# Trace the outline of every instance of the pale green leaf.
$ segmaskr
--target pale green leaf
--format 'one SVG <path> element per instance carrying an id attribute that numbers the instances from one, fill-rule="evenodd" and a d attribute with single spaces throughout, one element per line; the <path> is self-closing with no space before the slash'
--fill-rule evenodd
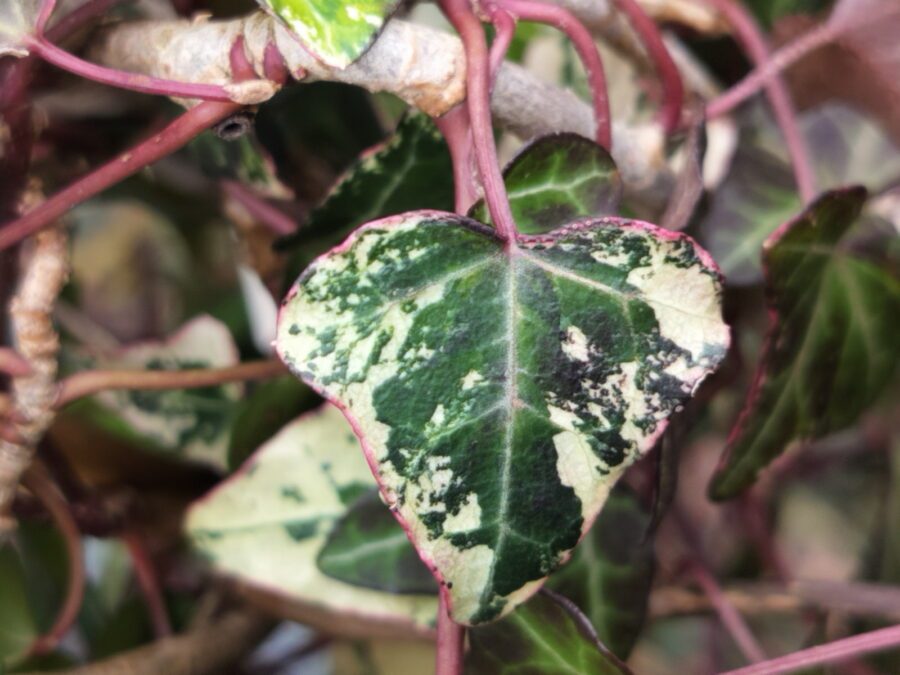
<path id="1" fill-rule="evenodd" d="M 368 224 L 307 270 L 287 298 L 279 320 L 276 347 L 288 366 L 331 400 L 339 402 L 358 429 L 386 499 L 405 524 L 424 559 L 446 586 L 456 621 L 473 624 L 495 619 L 529 597 L 568 555 L 601 508 L 608 491 L 627 466 L 652 447 L 668 420 L 724 356 L 730 337 L 720 315 L 720 280 L 708 257 L 689 238 L 634 221 L 610 218 L 581 222 L 544 236 L 521 236 L 517 246 L 506 247 L 487 226 L 451 213 L 414 212 Z"/>
<path id="2" fill-rule="evenodd" d="M 772 319 L 765 349 L 746 404 L 730 437 L 723 465 L 715 477 L 710 491 L 715 498 L 729 498 L 753 483 L 758 472 L 797 439 L 815 438 L 852 425 L 889 382 L 900 354 L 900 343 L 896 335 L 896 319 L 900 314 L 900 282 L 893 273 L 847 250 L 845 242 L 865 203 L 867 193 L 861 187 L 828 192 L 767 240 L 764 250 L 767 287 Z"/>
<path id="3" fill-rule="evenodd" d="M 312 54 L 327 65 L 343 69 L 359 58 L 370 45 L 399 4 L 399 0 L 258 0 L 262 6 L 270 10 L 288 26 Z"/>
<path id="4" fill-rule="evenodd" d="M 354 585 L 323 573 L 316 561 L 332 529 L 359 496 L 374 489 L 374 481 L 352 431 L 340 411 L 329 404 L 319 411 L 306 414 L 288 425 L 247 461 L 240 471 L 190 508 L 185 527 L 196 549 L 208 558 L 214 569 L 278 599 L 277 604 L 291 616 L 325 627 L 330 633 L 393 632 L 399 634 L 426 630 L 435 622 L 436 596 L 424 594 L 398 595 Z M 399 526 L 393 532 L 403 536 Z"/>
<path id="5" fill-rule="evenodd" d="M 237 402 L 242 397 L 243 385 L 238 382 L 226 385 L 198 388 L 155 391 L 121 390 L 107 390 L 77 404 L 77 411 L 107 430 L 144 445 L 151 449 L 223 470 L 227 469 L 230 422 Z M 86 367 L 114 370 L 174 370 L 220 368 L 236 365 L 239 361 L 237 349 L 229 331 L 221 322 L 208 316 L 200 316 L 187 323 L 167 341 L 139 343 L 125 348 L 117 353 L 88 360 Z"/>

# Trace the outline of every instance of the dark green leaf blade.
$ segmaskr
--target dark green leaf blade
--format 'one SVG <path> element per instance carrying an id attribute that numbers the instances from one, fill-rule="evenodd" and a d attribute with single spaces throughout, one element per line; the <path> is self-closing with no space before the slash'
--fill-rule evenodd
<path id="1" fill-rule="evenodd" d="M 528 234 L 542 234 L 582 218 L 614 215 L 622 195 L 622 181 L 613 159 L 603 148 L 593 141 L 573 133 L 559 133 L 538 138 L 523 148 L 504 170 L 504 179 L 514 219 L 520 232 Z M 482 199 L 470 209 L 469 216 L 478 221 L 490 224 L 490 217 Z"/>
<path id="2" fill-rule="evenodd" d="M 864 188 L 850 188 L 827 193 L 765 242 L 764 257 L 772 323 L 752 391 L 730 437 L 723 462 L 712 482 L 711 493 L 715 499 L 727 499 L 754 482 L 758 472 L 795 440 L 818 437 L 849 426 L 871 404 L 891 377 L 900 353 L 900 342 L 896 338 L 896 319 L 900 312 L 900 282 L 888 271 L 842 248 L 843 240 L 859 216 L 867 197 Z"/>
<path id="3" fill-rule="evenodd" d="M 355 585 L 393 593 L 437 594 L 438 587 L 431 573 L 424 565 L 402 529 L 379 497 L 377 490 L 373 489 L 359 498 L 334 526 L 317 558 L 318 567 L 327 575 Z"/>
<path id="4" fill-rule="evenodd" d="M 542 592 L 503 620 L 490 625 L 470 629 L 469 636 L 471 647 L 467 655 L 465 675 L 626 675 L 630 672 L 619 660 L 605 649 L 593 631 L 588 620 L 571 602 L 554 594 Z"/>
<path id="5" fill-rule="evenodd" d="M 610 488 L 625 468 L 654 445 L 670 417 L 723 357 L 730 338 L 720 314 L 720 281 L 708 256 L 687 237 L 623 218 L 584 221 L 543 236 L 520 236 L 517 247 L 507 247 L 488 227 L 452 213 L 414 212 L 368 224 L 309 268 L 283 303 L 275 346 L 290 369 L 343 408 L 358 432 L 385 497 L 410 532 L 424 560 L 448 586 L 456 621 L 474 624 L 495 619 L 532 595 L 561 563 L 599 512 Z"/>
<path id="6" fill-rule="evenodd" d="M 574 602 L 589 618 L 603 644 L 622 659 L 627 658 L 637 638 L 644 621 L 652 581 L 654 558 L 652 539 L 646 537 L 651 518 L 632 491 L 619 484 L 611 493 L 609 498 L 592 529 L 577 547 L 570 562 L 549 579 L 548 586 Z"/>
<path id="7" fill-rule="evenodd" d="M 399 4 L 399 0 L 302 0 L 258 0 L 262 6 L 272 11 L 292 30 L 311 53 L 327 65 L 339 68 L 345 68 L 362 55 Z"/>

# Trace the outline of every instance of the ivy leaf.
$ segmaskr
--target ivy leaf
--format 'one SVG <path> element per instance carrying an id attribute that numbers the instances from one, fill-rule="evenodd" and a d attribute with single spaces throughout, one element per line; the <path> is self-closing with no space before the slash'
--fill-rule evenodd
<path id="1" fill-rule="evenodd" d="M 724 356 L 730 337 L 720 315 L 720 280 L 709 257 L 688 238 L 641 222 L 610 218 L 580 222 L 543 236 L 523 236 L 510 248 L 487 226 L 454 214 L 421 210 L 371 223 L 353 233 L 343 245 L 319 259 L 303 274 L 283 304 L 276 336 L 277 353 L 294 372 L 343 409 L 358 433 L 386 500 L 404 524 L 424 560 L 446 586 L 454 617 L 460 623 L 475 624 L 495 619 L 529 597 L 566 558 L 597 515 L 610 488 L 626 467 L 656 443 L 668 420 Z"/>
<path id="2" fill-rule="evenodd" d="M 400 0 L 343 0 L 339 3 L 332 0 L 257 0 L 264 8 L 270 10 L 289 27 L 311 53 L 326 65 L 338 68 L 345 68 L 362 56 L 398 6 Z"/>
<path id="3" fill-rule="evenodd" d="M 39 0 L 4 0 L 0 5 L 0 57 L 9 55 L 20 58 L 28 55 L 29 51 L 26 45 L 27 38 L 33 34 L 39 10 Z"/>
<path id="4" fill-rule="evenodd" d="M 283 429 L 255 453 L 237 473 L 189 508 L 185 528 L 196 549 L 221 573 L 236 578 L 252 591 L 261 594 L 291 618 L 325 628 L 331 633 L 360 637 L 374 634 L 402 636 L 431 629 L 436 615 L 437 599 L 432 595 L 398 595 L 351 584 L 324 573 L 316 562 L 334 527 L 358 498 L 376 487 L 352 430 L 340 412 L 328 404 L 317 411 L 303 415 Z"/>
<path id="5" fill-rule="evenodd" d="M 758 472 L 795 440 L 816 437 L 850 426 L 878 395 L 890 379 L 900 352 L 894 321 L 900 313 L 900 281 L 889 272 L 844 248 L 847 235 L 863 208 L 867 192 L 861 187 L 828 192 L 769 239 L 763 249 L 772 324 L 747 403 L 730 436 L 725 458 L 712 483 L 711 494 L 716 500 L 731 497 L 754 482 Z"/>
<path id="6" fill-rule="evenodd" d="M 514 219 L 520 232 L 531 234 L 544 233 L 581 218 L 614 215 L 622 195 L 622 181 L 613 159 L 603 148 L 593 141 L 573 133 L 559 133 L 541 137 L 524 147 L 504 170 L 504 179 Z M 481 222 L 492 223 L 485 204 L 482 199 L 470 209 L 469 216 Z"/>
<path id="7" fill-rule="evenodd" d="M 160 452 L 204 464 L 223 471 L 227 469 L 228 433 L 232 416 L 243 389 L 242 384 L 233 383 L 224 385 L 191 389 L 155 391 L 107 390 L 73 405 L 72 410 L 84 416 L 108 431 Z M 126 347 L 117 353 L 88 361 L 84 366 L 112 370 L 173 370 L 228 367 L 239 363 L 239 354 L 229 331 L 220 321 L 204 315 L 190 321 L 165 342 L 146 342 Z"/>
<path id="8" fill-rule="evenodd" d="M 369 150 L 349 169 L 320 206 L 314 210 L 296 235 L 282 239 L 277 246 L 280 250 L 292 249 L 299 244 L 306 244 L 311 236 L 326 233 L 336 242 L 364 223 L 382 217 L 421 208 L 452 210 L 454 203 L 452 164 L 447 146 L 437 128 L 427 115 L 411 112 L 403 118 L 389 141 Z M 299 248 L 288 263 L 288 278 L 292 282 L 311 261 L 307 248 Z"/>
<path id="9" fill-rule="evenodd" d="M 646 537 L 651 517 L 642 507 L 634 493 L 620 484 L 612 492 L 592 529 L 575 550 L 572 560 L 550 579 L 547 586 L 574 602 L 589 618 L 603 644 L 621 658 L 627 658 L 643 625 L 653 576 L 654 556 L 652 540 Z"/>
<path id="10" fill-rule="evenodd" d="M 422 562 L 394 517 L 381 501 L 377 489 L 373 488 L 357 500 L 337 523 L 329 535 L 317 559 L 318 566 L 327 575 L 356 585 L 392 593 L 437 594 L 437 586 L 432 575 Z"/>
<path id="11" fill-rule="evenodd" d="M 586 617 L 571 602 L 560 596 L 544 591 L 502 621 L 473 629 L 469 633 L 471 647 L 466 659 L 466 675 L 509 675 L 521 673 L 564 675 L 630 675 L 628 668 L 606 649 L 598 639 Z"/>
<path id="12" fill-rule="evenodd" d="M 709 212 L 700 224 L 700 236 L 719 264 L 729 284 L 746 286 L 762 280 L 761 252 L 763 243 L 779 226 L 799 213 L 803 205 L 797 193 L 781 139 L 771 120 L 759 114 L 750 114 L 729 174 L 722 186 L 711 195 Z M 825 105 L 803 114 L 801 125 L 812 155 L 819 186 L 832 187 L 863 182 L 874 192 L 894 182 L 900 175 L 900 154 L 883 131 L 864 116 L 848 108 L 837 105 Z"/>

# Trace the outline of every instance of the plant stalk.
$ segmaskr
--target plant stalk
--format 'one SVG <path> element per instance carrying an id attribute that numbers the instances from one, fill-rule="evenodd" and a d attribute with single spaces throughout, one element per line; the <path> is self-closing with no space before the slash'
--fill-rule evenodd
<path id="1" fill-rule="evenodd" d="M 435 675 L 461 675 L 463 671 L 463 660 L 465 628 L 451 619 L 445 597 L 446 593 L 442 590 L 439 603 L 437 623 L 437 644 L 436 667 Z"/>
<path id="2" fill-rule="evenodd" d="M 213 126 L 241 108 L 237 103 L 205 102 L 181 115 L 163 130 L 59 192 L 20 218 L 0 226 L 0 250 L 8 248 L 30 235 L 53 223 L 74 207 L 158 160 L 178 150 L 203 131 Z"/>

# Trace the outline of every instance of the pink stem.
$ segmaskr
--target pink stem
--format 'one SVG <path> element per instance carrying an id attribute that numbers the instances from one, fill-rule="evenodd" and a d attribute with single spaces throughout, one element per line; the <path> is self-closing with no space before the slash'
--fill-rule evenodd
<path id="1" fill-rule="evenodd" d="M 704 565 L 695 561 L 691 566 L 692 575 L 709 599 L 724 626 L 746 658 L 753 663 L 764 661 L 766 656 L 741 615 L 725 595 L 715 578 Z"/>
<path id="2" fill-rule="evenodd" d="M 31 366 L 27 360 L 12 349 L 5 347 L 0 347 L 0 373 L 4 373 L 14 377 L 25 376 L 31 373 Z"/>
<path id="3" fill-rule="evenodd" d="M 890 627 L 881 629 L 795 652 L 791 654 L 727 672 L 721 675 L 775 675 L 808 669 L 820 665 L 837 663 L 852 658 L 892 648 L 900 647 L 900 624 Z"/>
<path id="4" fill-rule="evenodd" d="M 496 30 L 495 38 L 491 45 L 489 58 L 490 68 L 491 89 L 493 89 L 498 74 L 515 34 L 516 22 L 513 16 L 509 12 L 492 5 L 489 10 L 491 22 Z"/>
<path id="5" fill-rule="evenodd" d="M 444 137 L 449 149 L 452 161 L 454 176 L 455 198 L 455 212 L 464 215 L 479 197 L 475 172 L 476 168 L 473 159 L 473 152 L 472 135 L 468 109 L 466 105 L 460 104 L 434 121 Z"/>
<path id="6" fill-rule="evenodd" d="M 238 34 L 233 43 L 229 55 L 230 66 L 232 71 L 232 77 L 235 82 L 241 82 L 258 78 L 253 66 L 246 54 L 244 37 Z"/>
<path id="7" fill-rule="evenodd" d="M 51 16 L 56 6 L 56 0 L 42 0 L 36 20 L 35 25 L 35 31 L 37 35 L 42 35 Z"/>
<path id="8" fill-rule="evenodd" d="M 181 115 L 162 131 L 99 168 L 53 196 L 34 209 L 18 219 L 0 226 L 0 250 L 7 248 L 54 222 L 72 208 L 115 184 L 136 173 L 143 168 L 181 148 L 198 135 L 240 109 L 240 105 L 233 103 L 206 102 L 198 105 Z"/>
<path id="9" fill-rule="evenodd" d="M 287 81 L 289 74 L 288 68 L 283 56 L 277 47 L 275 43 L 270 41 L 265 48 L 263 65 L 265 78 L 282 86 Z"/>
<path id="10" fill-rule="evenodd" d="M 463 42 L 466 54 L 467 72 L 467 102 L 471 124 L 475 156 L 484 189 L 485 200 L 497 233 L 510 247 L 515 245 L 516 230 L 499 164 L 493 133 L 490 108 L 490 92 L 489 55 L 483 28 L 466 0 L 443 0 L 441 4 L 444 12 L 459 34 Z"/>
<path id="11" fill-rule="evenodd" d="M 296 224 L 291 217 L 269 203 L 258 195 L 250 188 L 238 181 L 230 180 L 222 180 L 221 186 L 226 195 L 237 202 L 255 219 L 266 226 L 274 233 L 278 235 L 288 235 L 296 231 Z"/>
<path id="12" fill-rule="evenodd" d="M 619 9 L 627 16 L 633 28 L 642 41 L 655 67 L 663 89 L 664 103 L 659 115 L 666 133 L 672 134 L 679 126 L 684 98 L 684 89 L 680 73 L 665 44 L 655 23 L 636 0 L 614 0 Z"/>
<path id="13" fill-rule="evenodd" d="M 498 0 L 498 5 L 520 19 L 548 24 L 564 32 L 571 40 L 584 66 L 592 92 L 594 105 L 597 143 L 610 151 L 612 141 L 610 113 L 605 75 L 601 58 L 598 50 L 589 31 L 572 13 L 561 7 L 528 0 Z"/>
<path id="14" fill-rule="evenodd" d="M 123 533 L 122 538 L 128 550 L 137 581 L 145 600 L 154 630 L 155 635 L 158 639 L 172 635 L 172 629 L 154 565 L 141 538 L 135 531 L 128 530 Z"/>
<path id="15" fill-rule="evenodd" d="M 810 53 L 839 38 L 848 31 L 860 29 L 877 21 L 883 21 L 899 11 L 900 7 L 892 6 L 888 3 L 872 6 L 871 11 L 861 12 L 857 21 L 845 22 L 825 22 L 811 29 L 776 52 L 765 62 L 749 74 L 740 82 L 708 104 L 706 109 L 708 117 L 712 118 L 729 112 L 768 84 L 782 72 Z"/>
<path id="16" fill-rule="evenodd" d="M 454 622 L 450 615 L 446 601 L 445 591 L 441 590 L 437 621 L 437 646 L 435 675 L 461 675 L 463 671 L 463 654 L 465 631 L 464 627 Z"/>
<path id="17" fill-rule="evenodd" d="M 787 87 L 779 77 L 766 83 L 766 91 L 775 117 L 784 137 L 790 157 L 798 189 L 804 202 L 809 203 L 816 195 L 815 177 L 805 140 L 799 128 L 796 117 Z M 769 49 L 763 34 L 753 18 L 737 0 L 703 0 L 718 10 L 729 21 L 736 33 L 736 37 L 757 67 L 764 65 L 769 60 Z"/>
<path id="18" fill-rule="evenodd" d="M 214 85 L 177 82 L 108 68 L 85 61 L 56 46 L 44 38 L 39 37 L 28 40 L 29 49 L 46 61 L 62 69 L 84 78 L 105 84 L 137 92 L 183 98 L 223 102 L 230 102 L 231 98 L 222 86 Z"/>
<path id="19" fill-rule="evenodd" d="M 30 649 L 30 654 L 41 655 L 54 650 L 76 621 L 83 601 L 85 582 L 85 571 L 81 543 L 81 534 L 65 499 L 56 486 L 42 468 L 32 467 L 23 480 L 23 484 L 39 499 L 50 514 L 53 521 L 65 541 L 68 559 L 68 579 L 66 597 L 49 631 L 35 640 Z"/>

